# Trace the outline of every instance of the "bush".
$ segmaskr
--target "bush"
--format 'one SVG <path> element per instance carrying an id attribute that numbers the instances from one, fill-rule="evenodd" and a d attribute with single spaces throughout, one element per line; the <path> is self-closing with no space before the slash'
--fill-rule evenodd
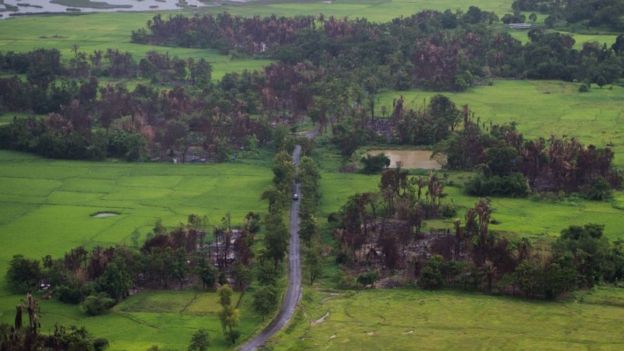
<path id="1" fill-rule="evenodd" d="M 486 197 L 484 196 L 499 196 L 522 197 L 527 196 L 529 190 L 526 179 L 522 174 L 514 173 L 508 176 L 488 176 L 481 174 L 478 175 L 465 184 L 465 190 L 469 195 Z"/>
<path id="2" fill-rule="evenodd" d="M 84 301 L 81 306 L 85 313 L 91 316 L 95 316 L 100 315 L 104 313 L 109 309 L 114 306 L 115 300 L 111 298 L 105 293 L 98 293 L 100 294 L 92 295 L 88 296 Z"/>
<path id="3" fill-rule="evenodd" d="M 192 337 L 191 342 L 188 348 L 188 351 L 207 351 L 210 344 L 210 340 L 208 332 L 206 329 L 199 329 L 194 333 Z"/>
<path id="4" fill-rule="evenodd" d="M 55 294 L 59 301 L 66 303 L 73 304 L 79 304 L 82 300 L 83 295 L 80 287 L 69 286 L 65 285 L 62 285 L 55 289 Z"/>
<path id="5" fill-rule="evenodd" d="M 229 340 L 233 346 L 240 337 L 240 331 L 239 331 L 235 329 L 231 329 L 233 330 L 228 330 L 225 334 L 226 339 Z"/>
<path id="6" fill-rule="evenodd" d="M 264 317 L 273 311 L 278 304 L 278 291 L 274 285 L 267 285 L 259 287 L 254 293 L 253 296 L 253 307 L 256 312 Z"/>
<path id="7" fill-rule="evenodd" d="M 21 255 L 17 255 L 12 258 L 6 277 L 7 282 L 11 290 L 16 293 L 24 293 L 31 292 L 37 289 L 41 276 L 41 270 L 39 261 L 26 259 Z"/>
<path id="8" fill-rule="evenodd" d="M 440 207 L 440 213 L 443 218 L 453 218 L 457 215 L 457 210 L 455 206 L 451 204 L 442 204 Z"/>
<path id="9" fill-rule="evenodd" d="M 352 289 L 357 288 L 357 284 L 356 280 L 353 276 L 346 272 L 341 271 L 335 276 L 336 282 L 336 284 L 337 288 L 342 289 Z"/>
<path id="10" fill-rule="evenodd" d="M 357 279 L 357 283 L 363 286 L 373 285 L 378 278 L 378 273 L 374 271 L 370 271 L 359 275 Z"/>
<path id="11" fill-rule="evenodd" d="M 390 166 L 390 159 L 383 153 L 379 153 L 381 154 L 373 155 L 367 154 L 365 158 L 364 156 L 361 160 L 364 166 L 363 172 L 367 174 L 375 174 L 380 172 L 384 169 Z"/>
<path id="12" fill-rule="evenodd" d="M 437 255 L 431 257 L 425 264 L 422 269 L 420 273 L 418 284 L 421 288 L 431 290 L 442 288 L 444 281 L 443 282 L 442 268 L 444 261 L 442 257 Z"/>
<path id="13" fill-rule="evenodd" d="M 94 350 L 97 351 L 102 351 L 106 349 L 109 345 L 109 343 L 107 339 L 103 338 L 96 338 L 93 342 Z"/>
<path id="14" fill-rule="evenodd" d="M 579 90 L 577 90 L 581 93 L 586 93 L 590 91 L 588 90 L 590 90 L 588 85 L 584 83 L 579 86 Z"/>
<path id="15" fill-rule="evenodd" d="M 581 191 L 582 196 L 587 199 L 592 200 L 598 201 L 602 201 L 606 200 L 610 198 L 612 194 L 612 190 L 611 186 L 607 180 L 603 178 L 598 178 L 589 185 L 584 187 Z"/>

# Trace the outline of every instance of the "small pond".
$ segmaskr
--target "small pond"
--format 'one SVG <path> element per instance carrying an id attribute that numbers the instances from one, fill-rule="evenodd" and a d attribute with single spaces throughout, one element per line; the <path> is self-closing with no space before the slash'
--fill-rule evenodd
<path id="1" fill-rule="evenodd" d="M 105 218 L 114 217 L 119 215 L 121 214 L 117 212 L 105 211 L 100 211 L 102 212 L 97 212 L 91 215 L 91 217 L 96 218 Z"/>
<path id="2" fill-rule="evenodd" d="M 391 160 L 390 167 L 395 168 L 400 162 L 401 168 L 414 169 L 427 169 L 436 170 L 441 169 L 446 161 L 443 155 L 436 155 L 436 157 L 432 158 L 433 152 L 428 150 L 408 150 L 377 149 L 373 150 L 369 150 L 366 154 L 373 155 L 384 153 Z"/>

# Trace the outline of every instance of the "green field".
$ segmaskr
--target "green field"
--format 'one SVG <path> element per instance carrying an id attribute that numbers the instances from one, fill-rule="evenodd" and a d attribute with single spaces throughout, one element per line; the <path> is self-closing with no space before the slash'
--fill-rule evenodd
<path id="1" fill-rule="evenodd" d="M 77 44 L 80 50 L 90 53 L 96 50 L 104 50 L 111 48 L 131 52 L 136 60 L 144 56 L 147 51 L 168 52 L 172 56 L 177 56 L 183 58 L 204 58 L 213 65 L 213 79 L 219 79 L 226 73 L 246 70 L 258 70 L 271 62 L 267 60 L 241 59 L 233 59 L 214 50 L 179 48 L 134 44 L 130 42 L 131 31 L 144 26 L 147 20 L 152 18 L 156 14 L 150 13 L 100 13 L 91 15 L 71 16 L 32 16 L 0 21 L 0 51 L 28 51 L 38 48 L 59 49 L 65 58 L 73 56 L 72 47 Z"/>
<path id="2" fill-rule="evenodd" d="M 102 162 L 81 162 L 46 160 L 18 153 L 0 151 L 0 240 L 2 247 L 0 254 L 0 277 L 5 275 L 8 260 L 16 253 L 35 258 L 50 254 L 58 258 L 67 250 L 79 245 L 91 246 L 124 243 L 131 245 L 130 234 L 137 229 L 142 234 L 141 239 L 150 231 L 157 219 L 162 219 L 164 225 L 174 226 L 185 221 L 190 213 L 208 215 L 211 224 L 217 224 L 223 215 L 230 211 L 234 223 L 239 223 L 248 211 L 265 211 L 265 206 L 258 196 L 270 183 L 270 170 L 256 162 L 209 165 L 187 165 Z M 50 328 L 57 322 L 87 326 L 94 334 L 109 338 L 112 343 L 112 350 L 143 350 L 152 344 L 159 344 L 179 349 L 187 344 L 193 331 L 200 327 L 207 327 L 220 349 L 224 346 L 216 313 L 215 293 L 173 292 L 156 292 L 132 297 L 104 316 L 88 318 L 74 306 L 47 301 L 42 304 L 44 328 Z M 11 322 L 20 296 L 11 295 L 6 289 L 4 279 L 0 279 L 0 322 Z M 246 338 L 261 323 L 244 303 L 241 330 Z M 121 213 L 118 217 L 94 218 L 90 215 L 99 211 L 113 211 Z"/>
<path id="3" fill-rule="evenodd" d="M 74 45 L 87 52 L 112 48 L 130 52 L 137 58 L 141 57 L 148 51 L 168 52 L 173 56 L 188 58 L 206 58 L 213 66 L 213 78 L 219 79 L 226 73 L 260 69 L 270 63 L 270 60 L 235 59 L 212 50 L 165 47 L 130 43 L 130 32 L 142 26 L 158 12 L 123 12 L 121 13 L 101 13 L 81 15 L 28 16 L 0 21 L 0 51 L 27 51 L 39 48 L 55 48 L 60 50 L 65 57 L 70 57 Z M 494 11 L 500 15 L 509 13 L 512 0 L 471 0 L 467 1 L 445 0 L 440 1 L 426 0 L 370 0 L 360 1 L 348 0 L 342 1 L 338 0 L 330 4 L 318 1 L 296 3 L 284 2 L 220 6 L 212 8 L 202 8 L 197 11 L 214 13 L 226 11 L 238 15 L 249 16 L 258 15 L 267 16 L 275 14 L 285 16 L 324 14 L 339 17 L 364 17 L 372 21 L 387 21 L 397 17 L 409 15 L 425 9 L 443 10 L 451 8 L 465 10 L 473 4 L 485 10 Z M 614 42 L 615 35 L 602 35 L 574 34 L 579 47 L 584 41 Z M 523 41 L 527 41 L 526 32 L 512 32 L 514 36 Z M 191 15 L 193 13 L 187 10 L 162 12 L 165 15 L 180 13 Z"/>
<path id="4" fill-rule="evenodd" d="M 462 93 L 445 93 L 459 106 L 467 104 L 482 122 L 507 123 L 514 121 L 518 123 L 518 129 L 530 138 L 551 136 L 551 134 L 573 136 L 586 143 L 591 143 L 601 146 L 611 145 L 616 154 L 616 164 L 624 167 L 624 107 L 622 103 L 624 96 L 624 88 L 619 86 L 599 88 L 594 86 L 588 93 L 578 93 L 579 84 L 554 81 L 529 81 L 495 80 L 493 86 L 479 86 Z M 425 101 L 436 93 L 414 90 L 405 92 L 390 91 L 380 95 L 378 107 L 386 106 L 388 111 L 392 111 L 392 100 L 403 95 L 409 106 L 422 106 Z"/>
<path id="5" fill-rule="evenodd" d="M 185 291 L 172 291 L 168 292 L 144 292 L 129 298 L 104 315 L 96 317 L 87 317 L 78 307 L 53 301 L 46 301 L 42 303 L 43 330 L 47 332 L 53 329 L 55 323 L 66 325 L 78 325 L 86 327 L 89 332 L 98 337 L 107 338 L 111 344 L 109 350 L 132 350 L 143 351 L 153 345 L 157 345 L 168 350 L 185 350 L 191 338 L 192 333 L 201 328 L 207 329 L 212 341 L 211 350 L 225 350 L 230 348 L 223 339 L 220 321 L 217 314 L 220 309 L 216 293 Z M 254 334 L 263 321 L 253 313 L 248 299 L 244 299 L 241 308 L 241 320 L 240 329 L 244 338 Z M 13 316 L 13 312 L 19 300 L 17 296 L 1 296 L 0 307 L 2 308 L 1 321 L 11 323 Z"/>
<path id="6" fill-rule="evenodd" d="M 542 237 L 548 238 L 557 236 L 561 230 L 572 224 L 581 225 L 588 223 L 605 224 L 605 233 L 611 240 L 624 239 L 624 210 L 620 203 L 624 198 L 624 192 L 617 192 L 612 202 L 595 202 L 579 199 L 560 201 L 541 201 L 529 199 L 492 198 L 493 213 L 492 217 L 499 223 L 489 226 L 494 230 L 513 233 L 517 236 L 525 236 L 537 239 Z M 358 174 L 331 173 L 327 172 L 322 174 L 322 180 L 323 196 L 321 202 L 321 210 L 325 219 L 329 213 L 339 210 L 351 195 L 359 192 L 378 191 L 379 175 L 370 176 Z M 478 198 L 465 195 L 461 186 L 445 187 L 446 201 L 452 203 L 458 208 L 458 218 L 463 218 L 466 210 L 474 206 Z M 452 220 L 429 221 L 427 225 L 431 228 L 453 228 Z M 451 177 L 458 183 L 462 181 L 457 174 Z"/>
<path id="7" fill-rule="evenodd" d="M 424 10 L 436 10 L 443 11 L 447 9 L 466 11 L 470 6 L 477 6 L 483 10 L 493 11 L 500 15 L 510 12 L 512 0 L 337 0 L 330 3 L 322 1 L 283 2 L 269 3 L 265 5 L 252 3 L 246 5 L 230 6 L 207 10 L 212 12 L 226 10 L 235 14 L 246 15 L 269 15 L 274 14 L 286 16 L 317 14 L 321 13 L 337 17 L 364 17 L 372 21 L 387 21 L 399 16 L 408 16 L 416 12 Z"/>
<path id="8" fill-rule="evenodd" d="M 624 292 L 620 289 L 610 289 L 606 292 L 597 291 L 599 301 L 593 301 L 590 293 L 585 299 L 588 303 L 569 302 L 561 303 L 550 303 L 444 291 L 431 292 L 419 290 L 395 289 L 334 293 L 308 293 L 296 324 L 276 338 L 273 345 L 275 350 L 495 350 L 621 350 L 624 346 L 624 338 L 619 327 L 624 316 L 624 308 L 613 306 L 610 301 L 621 302 Z"/>
<path id="9" fill-rule="evenodd" d="M 0 150 L 0 322 L 11 323 L 19 297 L 8 292 L 3 278 L 9 258 L 18 253 L 35 258 L 50 254 L 57 257 L 76 245 L 132 244 L 131 233 L 138 229 L 142 240 L 159 218 L 169 227 L 184 222 L 189 213 L 206 214 L 214 225 L 229 211 L 236 223 L 249 211 L 265 212 L 266 207 L 259 197 L 272 180 L 267 158 L 214 165 L 181 165 L 146 163 L 57 161 Z M 458 349 L 549 350 L 624 350 L 624 340 L 620 326 L 624 316 L 624 291 L 607 288 L 579 294 L 574 302 L 548 303 L 451 292 L 426 292 L 418 290 L 385 290 L 354 292 L 331 292 L 307 291 L 296 323 L 277 339 L 276 350 L 334 350 L 391 349 L 454 350 Z M 521 81 L 495 80 L 493 86 L 482 86 L 449 95 L 458 105 L 468 104 L 481 120 L 502 123 L 514 121 L 527 137 L 546 137 L 550 134 L 578 136 L 583 142 L 614 146 L 617 166 L 624 167 L 624 88 L 617 86 L 578 93 L 578 84 L 546 81 Z M 82 325 L 95 335 L 109 339 L 112 351 L 131 350 L 143 351 L 154 343 L 173 350 L 185 350 L 194 330 L 207 327 L 214 343 L 210 349 L 226 349 L 217 315 L 216 294 L 196 291 L 149 291 L 130 297 L 104 316 L 86 317 L 77 307 L 53 301 L 42 301 L 44 330 L 49 331 L 55 323 Z M 75 44 L 83 51 L 104 50 L 110 47 L 132 52 L 136 59 L 151 49 L 181 57 L 205 58 L 214 65 L 213 78 L 218 79 L 228 72 L 261 69 L 269 60 L 235 59 L 212 50 L 162 47 L 130 43 L 130 31 L 143 26 L 156 13 L 104 13 L 87 15 L 24 17 L 0 21 L 0 51 L 26 51 L 41 47 L 60 49 L 67 58 Z M 612 202 L 591 202 L 577 199 L 558 202 L 535 201 L 528 199 L 493 199 L 493 218 L 500 222 L 491 229 L 537 238 L 552 238 L 570 224 L 603 223 L 609 239 L 624 239 L 624 192 L 617 192 Z M 464 9 L 473 4 L 501 15 L 509 11 L 511 0 L 338 0 L 330 4 L 319 1 L 291 3 L 232 5 L 200 10 L 206 12 L 225 11 L 242 15 L 306 15 L 322 13 L 339 17 L 365 17 L 373 21 L 385 21 L 425 9 Z M 315 157 L 321 161 L 322 177 L 321 224 L 329 213 L 337 211 L 353 193 L 378 190 L 379 176 L 338 173 L 340 158 L 332 148 L 319 148 Z M 435 93 L 422 91 L 394 92 L 381 93 L 379 105 L 391 109 L 392 99 L 402 94 L 411 106 L 418 106 Z M 257 331 L 262 322 L 250 309 L 250 298 L 243 299 L 241 329 L 244 339 Z M 459 218 L 476 200 L 457 187 L 446 187 L 447 199 L 459 208 Z M 614 35 L 574 34 L 579 48 L 585 41 L 613 42 Z M 117 217 L 94 219 L 90 215 L 101 210 L 119 212 Z M 428 227 L 451 227 L 451 221 L 430 221 Z M 456 185 L 465 180 L 466 174 L 450 174 Z M 14 114 L 2 114 L 0 124 L 8 123 Z M 526 32 L 512 32 L 515 38 L 526 41 Z M 310 324 L 330 312 L 323 323 Z"/>
<path id="10" fill-rule="evenodd" d="M 581 50 L 584 43 L 591 42 L 596 42 L 602 45 L 606 45 L 609 47 L 614 44 L 618 34 L 587 34 L 564 32 L 560 32 L 572 36 L 575 40 L 574 48 Z M 508 30 L 511 36 L 520 41 L 524 43 L 529 42 L 528 31 Z"/>

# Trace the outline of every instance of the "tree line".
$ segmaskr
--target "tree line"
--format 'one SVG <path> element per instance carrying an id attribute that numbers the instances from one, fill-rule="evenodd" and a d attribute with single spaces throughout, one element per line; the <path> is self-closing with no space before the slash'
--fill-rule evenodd
<path id="1" fill-rule="evenodd" d="M 614 188 L 619 188 L 622 184 L 622 173 L 613 166 L 614 153 L 609 147 L 601 148 L 592 145 L 586 146 L 574 138 L 561 138 L 554 136 L 532 140 L 527 140 L 517 131 L 514 123 L 507 125 L 484 125 L 470 114 L 467 106 L 463 113 L 463 126 L 436 147 L 447 155 L 448 162 L 447 167 L 451 169 L 478 169 L 478 175 L 466 184 L 468 194 L 480 196 L 526 196 L 528 192 L 579 193 L 590 200 L 603 200 L 608 198 Z"/>
<path id="2" fill-rule="evenodd" d="M 586 146 L 574 138 L 552 136 L 548 138 L 526 139 L 517 129 L 515 123 L 500 125 L 483 123 L 472 113 L 467 105 L 461 110 L 445 95 L 435 95 L 423 106 L 415 108 L 406 108 L 403 96 L 393 101 L 393 109 L 386 118 L 374 118 L 363 110 L 335 121 L 331 141 L 347 160 L 361 146 L 372 143 L 423 145 L 433 147 L 435 152 L 446 156 L 446 169 L 477 171 L 477 175 L 465 185 L 469 195 L 525 197 L 531 192 L 578 193 L 591 200 L 604 200 L 610 197 L 612 190 L 622 186 L 622 172 L 613 165 L 614 153 L 610 147 L 599 148 L 593 145 Z M 384 155 L 363 157 L 364 171 L 370 173 L 378 173 L 390 163 Z"/>
<path id="3" fill-rule="evenodd" d="M 421 225 L 424 219 L 455 216 L 455 212 L 446 208 L 440 199 L 444 198 L 443 185 L 436 185 L 436 178 L 409 177 L 400 170 L 387 170 L 381 178 L 380 192 L 357 194 L 350 198 L 339 213 L 329 216 L 335 224 L 334 235 L 339 244 L 340 251 L 336 259 L 344 271 L 339 284 L 346 287 L 371 285 L 380 278 L 406 277 L 391 284 L 406 284 L 415 283 L 426 289 L 450 288 L 491 293 L 553 299 L 576 289 L 591 287 L 602 282 L 616 282 L 624 277 L 624 249 L 620 242 L 610 242 L 603 234 L 603 225 L 571 226 L 561 231 L 561 235 L 544 247 L 535 247 L 527 238 L 513 239 L 490 230 L 493 210 L 488 199 L 481 199 L 466 212 L 464 220 L 454 220 L 454 230 L 424 232 Z"/>
<path id="4" fill-rule="evenodd" d="M 283 272 L 283 264 L 288 251 L 289 229 L 285 221 L 293 190 L 296 174 L 296 168 L 288 151 L 289 141 L 278 146 L 278 152 L 274 155 L 272 169 L 273 173 L 272 186 L 262 193 L 262 198 L 268 202 L 268 212 L 264 218 L 266 228 L 264 240 L 259 259 L 257 281 L 258 285 L 253 294 L 253 306 L 257 313 L 265 317 L 271 314 L 279 307 L 280 291 L 280 283 L 279 279 Z M 287 134 L 285 139 L 292 139 Z"/>
<path id="5" fill-rule="evenodd" d="M 309 283 L 312 284 L 322 277 L 323 271 L 323 242 L 322 242 L 318 216 L 321 196 L 320 185 L 321 176 L 316 162 L 310 156 L 305 156 L 300 159 L 300 164 L 298 168 L 298 180 L 301 192 L 299 215 L 300 223 L 299 236 L 303 243 L 303 254 L 305 269 L 309 279 Z"/>
<path id="6" fill-rule="evenodd" d="M 237 81 L 259 81 L 249 73 L 233 76 L 222 85 L 213 85 L 210 81 L 210 66 L 206 61 L 182 60 L 151 52 L 137 65 L 129 54 L 109 49 L 101 58 L 96 51 L 82 66 L 87 68 L 74 75 L 74 58 L 67 64 L 61 64 L 59 51 L 39 49 L 29 53 L 0 55 L 0 66 L 9 72 L 26 75 L 26 81 L 18 76 L 0 79 L 0 109 L 16 112 L 49 114 L 41 118 L 19 118 L 0 129 L 0 147 L 31 152 L 54 158 L 87 159 L 121 158 L 126 160 L 163 159 L 175 158 L 181 162 L 190 161 L 225 160 L 239 148 L 252 152 L 270 138 L 268 121 L 257 117 L 259 99 L 254 92 L 238 92 Z M 104 73 L 127 78 L 138 76 L 175 83 L 172 89 L 161 89 L 140 84 L 130 91 L 122 85 L 100 84 L 98 79 Z M 81 52 L 77 52 L 78 58 L 83 56 Z M 208 92 L 202 95 L 201 89 Z"/>
<path id="7" fill-rule="evenodd" d="M 582 24 L 594 27 L 605 27 L 615 31 L 622 31 L 624 28 L 624 22 L 621 17 L 624 15 L 624 2 L 620 0 L 587 0 L 583 1 L 569 0 L 515 0 L 512 5 L 513 11 L 535 11 L 549 15 L 544 22 L 549 25 L 556 25 L 562 22 L 565 24 Z"/>
<path id="8" fill-rule="evenodd" d="M 571 226 L 562 230 L 560 236 L 543 248 L 534 247 L 529 240 L 525 238 L 515 241 L 490 231 L 489 225 L 492 221 L 492 209 L 488 200 L 480 199 L 473 208 L 467 211 L 464 225 L 456 221 L 454 234 L 447 235 L 443 240 L 448 245 L 441 245 L 433 251 L 431 257 L 416 267 L 418 283 L 422 288 L 435 289 L 446 287 L 510 295 L 518 295 L 532 298 L 555 299 L 576 289 L 590 288 L 601 283 L 612 283 L 622 279 L 624 272 L 624 252 L 620 242 L 610 242 L 603 234 L 604 226 L 593 224 L 581 226 Z"/>
<path id="9" fill-rule="evenodd" d="M 585 43 L 582 50 L 574 49 L 574 39 L 569 35 L 547 32 L 539 28 L 529 31 L 530 42 L 524 44 L 494 27 L 499 20 L 496 15 L 473 6 L 466 11 L 424 11 L 410 16 L 397 18 L 385 23 L 372 23 L 364 19 L 338 19 L 321 15 L 317 17 L 242 17 L 225 14 L 187 17 L 178 15 L 163 19 L 159 14 L 147 23 L 147 27 L 133 32 L 132 37 L 134 42 L 177 46 L 214 48 L 230 52 L 237 51 L 252 55 L 272 58 L 293 65 L 309 61 L 318 69 L 330 71 L 344 80 L 359 74 L 369 95 L 382 88 L 403 90 L 415 87 L 442 90 L 464 90 L 479 81 L 493 77 L 574 80 L 603 85 L 613 82 L 623 76 L 622 45 L 608 47 L 594 43 Z"/>
<path id="10" fill-rule="evenodd" d="M 253 256 L 252 247 L 255 235 L 260 229 L 260 218 L 252 212 L 245 217 L 243 227 L 232 229 L 228 215 L 215 229 L 213 241 L 206 238 L 207 218 L 191 215 L 187 223 L 168 231 L 159 221 L 140 247 L 137 233 L 133 234 L 133 246 L 95 247 L 89 250 L 83 247 L 74 248 L 60 258 L 54 258 L 48 255 L 39 260 L 17 255 L 12 258 L 6 275 L 9 288 L 16 293 L 32 293 L 37 292 L 65 303 L 79 304 L 86 314 L 99 315 L 140 289 L 167 289 L 173 287 L 201 286 L 206 289 L 211 289 L 218 284 L 223 285 L 231 283 L 242 292 L 250 283 L 250 267 Z"/>

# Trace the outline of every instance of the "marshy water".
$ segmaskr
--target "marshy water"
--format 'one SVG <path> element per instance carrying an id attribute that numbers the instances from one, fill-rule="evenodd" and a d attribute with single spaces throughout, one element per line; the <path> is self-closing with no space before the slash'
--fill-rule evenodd
<path id="1" fill-rule="evenodd" d="M 0 10 L 1 18 L 7 18 L 12 14 L 47 13 L 88 12 L 140 11 L 161 10 L 173 10 L 192 7 L 218 6 L 218 4 L 206 1 L 194 0 L 91 0 L 75 1 L 53 0 L 4 0 L 4 4 L 0 4 Z M 248 0 L 233 0 L 233 2 L 245 2 Z"/>
<path id="2" fill-rule="evenodd" d="M 401 168 L 418 169 L 427 169 L 436 170 L 441 169 L 445 162 L 446 161 L 442 155 L 437 155 L 432 159 L 433 152 L 426 150 L 403 150 L 381 149 L 374 150 L 369 150 L 366 154 L 373 155 L 377 155 L 383 152 L 391 161 L 390 167 L 395 168 L 400 162 Z"/>

